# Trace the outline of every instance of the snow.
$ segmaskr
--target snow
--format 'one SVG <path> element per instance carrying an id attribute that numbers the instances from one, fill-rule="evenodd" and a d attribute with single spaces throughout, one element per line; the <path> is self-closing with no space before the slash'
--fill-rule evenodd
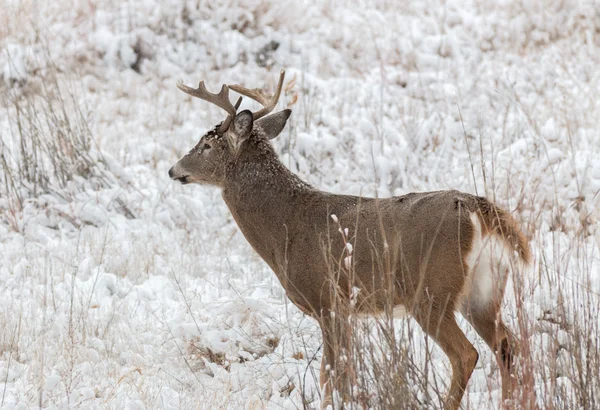
<path id="1" fill-rule="evenodd" d="M 274 144 L 284 164 L 314 187 L 338 193 L 386 196 L 426 190 L 455 189 L 488 196 L 513 213 L 532 241 L 535 263 L 528 275 L 511 277 L 504 312 L 510 329 L 529 332 L 535 366 L 535 387 L 541 407 L 572 404 L 577 383 L 570 367 L 582 337 L 590 337 L 590 362 L 596 364 L 600 326 L 600 232 L 597 227 L 600 205 L 600 70 L 598 4 L 572 1 L 462 1 L 355 4 L 351 2 L 254 0 L 195 2 L 191 1 L 85 2 L 0 0 L 0 152 L 13 169 L 19 162 L 19 138 L 12 99 L 42 94 L 56 74 L 73 125 L 80 109 L 92 139 L 89 154 L 95 164 L 90 175 L 75 175 L 65 185 L 51 179 L 46 191 L 20 175 L 23 183 L 13 188 L 6 184 L 7 171 L 0 156 L 0 326 L 0 409 L 51 408 L 291 408 L 319 406 L 320 330 L 290 303 L 275 276 L 247 244 L 215 188 L 179 185 L 168 178 L 167 170 L 222 118 L 222 110 L 181 94 L 175 86 L 177 79 L 193 85 L 203 78 L 211 91 L 224 82 L 273 88 L 280 68 L 286 68 L 286 89 L 279 106 L 293 111 L 287 126 Z M 463 401 L 465 408 L 500 408 L 500 375 L 493 355 L 467 324 L 460 322 L 481 356 Z M 404 341 L 417 361 L 431 357 L 431 383 L 446 386 L 449 368 L 446 357 L 417 331 Z M 258 64 L 257 53 L 273 40 L 280 45 Z M 597 376 L 589 376 L 590 390 L 600 394 Z M 567 393 L 554 399 L 549 391 L 561 388 Z M 412 321 L 398 320 L 399 334 Z M 515 308 L 522 291 L 523 307 Z M 49 161 L 43 168 L 52 175 Z"/>

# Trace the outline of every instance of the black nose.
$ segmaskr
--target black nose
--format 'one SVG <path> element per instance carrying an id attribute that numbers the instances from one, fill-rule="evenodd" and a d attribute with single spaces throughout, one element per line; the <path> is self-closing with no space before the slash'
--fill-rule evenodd
<path id="1" fill-rule="evenodd" d="M 169 177 L 172 179 L 173 177 L 173 166 L 168 172 Z"/>

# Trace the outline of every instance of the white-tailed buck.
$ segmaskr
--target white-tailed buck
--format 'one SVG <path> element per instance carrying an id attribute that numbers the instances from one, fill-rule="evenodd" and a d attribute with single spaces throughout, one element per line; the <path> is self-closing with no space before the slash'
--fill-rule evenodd
<path id="1" fill-rule="evenodd" d="M 224 85 L 218 94 L 208 93 L 202 81 L 196 90 L 179 83 L 178 87 L 186 93 L 217 105 L 228 113 L 227 118 L 201 138 L 194 148 L 170 169 L 169 176 L 183 184 L 196 183 L 217 186 L 244 236 L 277 276 L 291 301 L 320 324 L 323 338 L 323 354 L 320 383 L 326 395 L 322 403 L 331 403 L 334 389 L 346 395 L 352 376 L 338 354 L 347 346 L 340 336 L 349 331 L 348 314 L 379 315 L 405 309 L 438 344 L 449 358 L 452 368 L 452 378 L 444 407 L 457 410 L 479 355 L 457 324 L 453 312 L 460 311 L 495 353 L 502 371 L 502 398 L 509 398 L 515 383 L 511 368 L 516 350 L 516 341 L 500 318 L 500 308 L 511 262 L 528 263 L 530 258 L 528 243 L 510 215 L 484 198 L 456 191 L 443 191 L 415 193 L 384 199 L 332 194 L 315 189 L 290 172 L 279 160 L 270 142 L 282 131 L 291 112 L 288 108 L 267 116 L 276 105 L 282 89 L 284 74 L 282 70 L 274 96 L 237 85 Z M 229 101 L 229 88 L 258 102 L 265 107 L 254 113 L 247 110 L 236 113 L 241 97 L 235 106 Z"/>

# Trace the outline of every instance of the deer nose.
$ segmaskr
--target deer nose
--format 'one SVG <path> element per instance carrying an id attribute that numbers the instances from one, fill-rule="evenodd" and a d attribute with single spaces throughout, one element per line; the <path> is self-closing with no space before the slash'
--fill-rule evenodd
<path id="1" fill-rule="evenodd" d="M 174 173 L 173 168 L 175 167 L 171 167 L 169 171 L 168 172 L 169 177 L 172 179 L 174 179 Z"/>

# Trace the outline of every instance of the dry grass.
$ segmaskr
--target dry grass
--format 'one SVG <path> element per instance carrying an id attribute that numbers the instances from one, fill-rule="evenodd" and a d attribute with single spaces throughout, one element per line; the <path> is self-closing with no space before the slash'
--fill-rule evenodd
<path id="1" fill-rule="evenodd" d="M 102 154 L 95 145 L 90 128 L 91 116 L 74 82 L 59 74 L 49 58 L 46 62 L 46 69 L 43 75 L 29 77 L 26 82 L 8 87 L 4 86 L 0 95 L 0 111 L 6 122 L 4 129 L 8 130 L 0 141 L 0 168 L 3 172 L 0 181 L 0 193 L 5 199 L 0 205 L 5 210 L 1 218 L 14 230 L 19 231 L 19 215 L 26 203 L 46 194 L 62 200 L 72 199 L 74 195 L 87 189 L 95 190 L 115 184 L 116 180 L 108 170 Z M 124 205 L 124 211 L 131 213 Z"/>

